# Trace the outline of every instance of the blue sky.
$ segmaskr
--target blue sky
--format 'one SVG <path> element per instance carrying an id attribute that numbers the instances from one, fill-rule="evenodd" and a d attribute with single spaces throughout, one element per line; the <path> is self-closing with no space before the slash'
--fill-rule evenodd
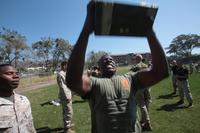
<path id="1" fill-rule="evenodd" d="M 0 27 L 4 27 L 10 29 L 18 31 L 21 34 L 26 36 L 27 42 L 29 45 L 37 41 L 42 37 L 51 37 L 55 38 L 59 37 L 69 41 L 73 45 L 76 41 L 78 37 L 85 19 L 86 11 L 86 7 L 89 0 L 0 0 Z M 149 3 L 154 3 L 159 6 L 159 9 L 153 26 L 159 40 L 164 48 L 168 47 L 173 38 L 181 34 L 187 34 L 191 33 L 200 35 L 200 19 L 199 14 L 200 0 L 145 0 Z M 92 50 L 97 51 L 104 51 L 109 52 L 113 54 L 122 54 L 134 52 L 134 53 L 149 52 L 149 48 L 145 37 L 102 37 L 91 35 L 87 51 L 88 53 Z M 121 0 L 121 2 L 139 3 L 143 0 Z M 200 49 L 198 49 L 193 52 L 196 53 L 200 53 Z M 109 0 L 114 1 L 116 0 Z"/>

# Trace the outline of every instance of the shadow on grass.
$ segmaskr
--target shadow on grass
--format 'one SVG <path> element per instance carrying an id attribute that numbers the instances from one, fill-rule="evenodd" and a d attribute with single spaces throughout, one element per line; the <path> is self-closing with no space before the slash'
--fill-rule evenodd
<path id="1" fill-rule="evenodd" d="M 174 95 L 173 93 L 169 93 L 171 94 L 161 95 L 156 99 L 171 99 L 178 96 L 179 95 Z"/>
<path id="2" fill-rule="evenodd" d="M 64 132 L 63 128 L 57 128 L 51 129 L 48 127 L 44 127 L 36 129 L 36 132 L 39 133 L 56 133 L 54 132 L 59 133 L 63 133 Z"/>
<path id="3" fill-rule="evenodd" d="M 83 103 L 87 102 L 84 100 L 76 100 L 72 102 L 72 104 Z"/>
<path id="4" fill-rule="evenodd" d="M 178 103 L 173 103 L 175 104 L 166 104 L 157 109 L 157 111 L 173 111 L 179 109 L 189 108 L 186 106 L 182 105 Z"/>
<path id="5" fill-rule="evenodd" d="M 56 100 L 51 100 L 40 104 L 42 107 L 46 105 L 49 105 L 60 106 L 60 101 Z M 87 102 L 83 100 L 76 100 L 72 102 L 74 104 Z"/>

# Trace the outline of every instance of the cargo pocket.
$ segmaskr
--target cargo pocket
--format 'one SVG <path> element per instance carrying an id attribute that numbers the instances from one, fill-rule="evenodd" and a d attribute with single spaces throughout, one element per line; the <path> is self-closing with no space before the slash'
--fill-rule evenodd
<path id="1" fill-rule="evenodd" d="M 13 124 L 11 120 L 0 120 L 0 132 L 3 132 L 8 133 L 12 131 Z"/>
<path id="2" fill-rule="evenodd" d="M 21 126 L 23 126 L 24 130 L 28 130 L 33 128 L 33 121 L 31 112 L 24 112 L 24 113 L 23 117 L 20 122 Z"/>

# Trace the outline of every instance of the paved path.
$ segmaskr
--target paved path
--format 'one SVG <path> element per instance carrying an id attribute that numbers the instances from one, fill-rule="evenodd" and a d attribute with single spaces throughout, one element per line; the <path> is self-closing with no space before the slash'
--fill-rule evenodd
<path id="1" fill-rule="evenodd" d="M 26 92 L 32 90 L 38 89 L 41 88 L 55 84 L 56 84 L 56 80 L 52 80 L 52 81 L 43 82 L 39 83 L 37 83 L 34 85 L 29 86 L 25 87 L 19 88 L 16 89 L 15 92 L 20 93 Z"/>

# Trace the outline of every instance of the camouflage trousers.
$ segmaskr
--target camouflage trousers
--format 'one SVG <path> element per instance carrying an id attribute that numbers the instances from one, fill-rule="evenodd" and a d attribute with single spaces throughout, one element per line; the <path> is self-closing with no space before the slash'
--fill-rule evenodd
<path id="1" fill-rule="evenodd" d="M 151 101 L 150 88 L 146 88 L 148 89 L 139 89 L 136 93 L 136 101 L 138 106 L 139 106 L 141 114 L 141 121 L 144 122 L 150 122 L 149 111 L 148 113 L 149 107 L 149 105 Z"/>
<path id="2" fill-rule="evenodd" d="M 178 89 L 177 88 L 177 83 L 176 76 L 174 75 L 172 75 L 172 80 L 173 92 L 176 93 Z"/>
<path id="3" fill-rule="evenodd" d="M 193 102 L 192 97 L 192 95 L 190 91 L 190 88 L 188 80 L 177 80 L 177 83 L 179 91 L 180 99 L 183 100 L 184 100 L 184 96 L 185 96 L 188 102 L 191 103 Z"/>
<path id="4" fill-rule="evenodd" d="M 63 119 L 64 125 L 64 129 L 68 129 L 71 128 L 73 114 L 72 101 L 72 99 L 68 99 L 64 96 L 61 95 L 60 97 L 60 101 L 62 105 L 63 113 Z"/>

